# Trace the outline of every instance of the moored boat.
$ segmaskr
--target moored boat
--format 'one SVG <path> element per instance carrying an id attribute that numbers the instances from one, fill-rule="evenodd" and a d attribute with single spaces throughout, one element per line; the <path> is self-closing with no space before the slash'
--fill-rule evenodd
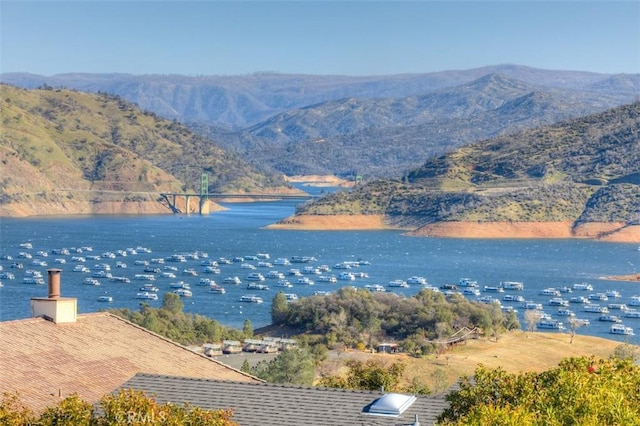
<path id="1" fill-rule="evenodd" d="M 565 328 L 562 322 L 556 320 L 550 319 L 552 320 L 546 319 L 545 320 L 541 320 L 536 323 L 536 327 L 539 329 L 547 329 L 562 330 Z"/>
<path id="2" fill-rule="evenodd" d="M 239 302 L 250 303 L 263 303 L 263 299 L 260 297 L 253 295 L 243 295 L 239 298 Z"/>
<path id="3" fill-rule="evenodd" d="M 610 327 L 610 333 L 612 334 L 625 335 L 634 335 L 634 331 L 633 328 L 626 326 L 622 324 L 615 324 Z"/>
<path id="4" fill-rule="evenodd" d="M 113 298 L 114 297 L 110 296 L 102 295 L 104 296 L 99 296 L 98 299 L 99 302 L 113 302 Z"/>
<path id="5" fill-rule="evenodd" d="M 150 292 L 138 292 L 136 296 L 137 299 L 150 300 L 158 300 L 158 297 L 156 293 Z"/>
<path id="6" fill-rule="evenodd" d="M 180 288 L 175 290 L 174 289 L 173 293 L 176 294 L 181 297 L 192 297 L 192 292 L 189 290 L 184 288 Z"/>

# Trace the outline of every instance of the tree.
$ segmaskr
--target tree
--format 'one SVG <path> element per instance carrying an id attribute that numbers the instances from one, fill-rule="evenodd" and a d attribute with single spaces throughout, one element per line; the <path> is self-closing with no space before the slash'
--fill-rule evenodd
<path id="1" fill-rule="evenodd" d="M 364 390 L 371 390 L 373 391 L 383 389 L 386 391 L 400 391 L 399 383 L 406 367 L 405 363 L 399 362 L 393 363 L 389 368 L 380 363 L 373 360 L 369 360 L 365 362 L 354 360 L 348 360 L 345 365 L 350 369 L 345 377 L 326 377 L 321 379 L 319 384 L 322 386 Z"/>
<path id="2" fill-rule="evenodd" d="M 272 303 L 271 313 L 272 323 L 276 325 L 282 324 L 286 321 L 288 313 L 288 305 L 286 297 L 283 292 L 278 292 L 274 297 Z"/>
<path id="3" fill-rule="evenodd" d="M 247 359 L 245 359 L 240 369 L 240 371 L 244 372 L 248 374 L 251 374 L 251 368 L 249 363 Z"/>
<path id="4" fill-rule="evenodd" d="M 249 319 L 245 319 L 242 330 L 243 334 L 245 338 L 252 338 L 254 334 L 254 333 L 251 322 Z"/>
<path id="5" fill-rule="evenodd" d="M 529 331 L 532 332 L 534 331 L 537 323 L 541 318 L 542 317 L 542 313 L 540 311 L 536 310 L 526 310 L 524 316 L 525 322 Z"/>
<path id="6" fill-rule="evenodd" d="M 175 314 L 183 312 L 184 304 L 179 296 L 173 293 L 165 293 L 163 300 L 162 308 L 167 310 Z"/>
<path id="7" fill-rule="evenodd" d="M 597 360 L 593 357 L 565 358 L 556 368 L 540 373 L 531 372 L 516 374 L 507 373 L 500 368 L 490 370 L 480 365 L 472 377 L 463 377 L 460 381 L 460 389 L 446 396 L 449 406 L 439 417 L 438 424 L 449 425 L 453 424 L 562 425 L 640 425 L 640 368 L 630 360 L 613 359 L 607 360 Z"/>
<path id="8" fill-rule="evenodd" d="M 313 354 L 304 348 L 285 350 L 269 362 L 261 361 L 250 370 L 254 375 L 271 383 L 281 383 L 307 385 L 311 385 L 315 377 L 316 366 Z"/>
<path id="9" fill-rule="evenodd" d="M 19 426 L 35 424 L 36 418 L 32 410 L 25 406 L 17 393 L 7 393 L 5 392 L 1 401 L 0 402 L 0 424 L 8 426 Z"/>
<path id="10" fill-rule="evenodd" d="M 62 400 L 57 404 L 46 409 L 39 418 L 23 405 L 17 394 L 5 394 L 0 402 L 0 424 L 10 426 L 25 426 L 29 425 L 50 426 L 118 426 L 125 424 L 133 425 L 164 426 L 194 426 L 198 425 L 219 426 L 239 426 L 231 420 L 232 414 L 231 410 L 204 410 L 185 403 L 181 405 L 171 403 L 159 404 L 143 392 L 127 389 L 123 389 L 114 394 L 108 394 L 102 397 L 97 407 L 83 400 L 77 395 L 72 395 Z"/>

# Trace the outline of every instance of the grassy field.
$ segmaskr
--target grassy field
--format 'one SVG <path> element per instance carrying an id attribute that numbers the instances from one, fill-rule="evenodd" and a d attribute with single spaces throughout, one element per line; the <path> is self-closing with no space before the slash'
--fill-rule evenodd
<path id="1" fill-rule="evenodd" d="M 569 334 L 559 333 L 534 333 L 518 331 L 500 336 L 499 341 L 483 339 L 470 340 L 463 344 L 454 347 L 443 354 L 415 358 L 402 354 L 374 354 L 354 351 L 340 352 L 332 352 L 330 358 L 318 368 L 318 373 L 324 375 L 332 375 L 341 373 L 344 360 L 351 358 L 362 360 L 373 358 L 389 364 L 400 361 L 406 364 L 405 378 L 409 381 L 416 377 L 418 382 L 426 384 L 435 393 L 443 392 L 457 382 L 459 377 L 472 374 L 479 364 L 492 368 L 501 367 L 509 372 L 544 371 L 556 366 L 563 358 L 578 356 L 588 356 L 593 355 L 598 358 L 607 358 L 613 354 L 620 342 L 588 336 L 576 335 L 571 344 Z"/>

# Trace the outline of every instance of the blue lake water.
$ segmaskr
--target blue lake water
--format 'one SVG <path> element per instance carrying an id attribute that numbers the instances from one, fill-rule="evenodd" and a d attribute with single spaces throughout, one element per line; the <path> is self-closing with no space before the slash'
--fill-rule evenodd
<path id="1" fill-rule="evenodd" d="M 261 203 L 227 204 L 228 210 L 205 216 L 107 216 L 12 219 L 0 219 L 0 248 L 2 272 L 15 274 L 15 279 L 1 279 L 5 287 L 0 288 L 0 320 L 27 318 L 30 314 L 30 298 L 47 296 L 47 268 L 61 268 L 62 296 L 77 297 L 80 313 L 115 307 L 138 308 L 140 301 L 135 297 L 144 282 L 133 278 L 137 274 L 144 274 L 144 266 L 134 264 L 136 260 L 164 259 L 175 254 L 202 252 L 211 260 L 268 253 L 271 259 L 313 255 L 317 260 L 309 265 L 334 265 L 342 261 L 366 260 L 370 263 L 355 270 L 366 273 L 369 277 L 334 283 L 319 283 L 312 274 L 315 285 L 295 285 L 295 277 L 287 277 L 295 287 L 284 289 L 275 286 L 276 280 L 268 279 L 264 281 L 270 290 L 247 290 L 246 278 L 251 271 L 266 274 L 273 269 L 282 272 L 308 265 L 296 264 L 251 270 L 242 268 L 240 262 L 219 266 L 221 274 L 205 274 L 201 263 L 205 258 L 154 265 L 160 268 L 169 265 L 177 267 L 176 278 L 157 277 L 153 284 L 160 289 L 158 301 L 147 301 L 153 306 L 160 306 L 162 295 L 170 289 L 171 283 L 181 280 L 190 283 L 193 297 L 183 299 L 186 311 L 199 313 L 211 317 L 228 326 L 241 327 L 245 319 L 249 318 L 255 328 L 270 324 L 270 300 L 280 290 L 303 297 L 318 291 L 333 291 L 344 285 L 359 286 L 381 284 L 389 291 L 410 295 L 420 290 L 420 285 L 403 288 L 387 288 L 388 281 L 416 276 L 424 276 L 431 285 L 456 284 L 463 276 L 476 280 L 480 286 L 496 286 L 503 281 L 522 281 L 525 290 L 490 295 L 500 299 L 506 294 L 521 294 L 525 299 L 542 303 L 545 311 L 566 324 L 566 317 L 556 317 L 557 308 L 548 304 L 550 297 L 538 294 L 543 288 L 571 286 L 575 283 L 591 283 L 593 290 L 561 294 L 564 299 L 617 289 L 622 297 L 594 303 L 606 306 L 611 303 L 630 303 L 633 296 L 640 295 L 640 283 L 603 280 L 603 276 L 630 274 L 640 272 L 640 252 L 637 244 L 605 243 L 586 240 L 456 239 L 406 237 L 397 231 L 288 231 L 263 229 L 267 225 L 293 213 L 295 201 Z M 113 275 L 131 277 L 129 285 L 99 278 L 100 286 L 84 285 L 83 280 L 94 273 L 72 272 L 77 263 L 72 256 L 102 256 L 99 260 L 86 259 L 84 265 L 91 269 L 98 263 L 109 263 Z M 618 336 L 608 333 L 611 323 L 598 321 L 599 314 L 584 312 L 581 305 L 569 304 L 578 317 L 590 319 L 591 325 L 578 329 L 578 333 L 637 343 L 638 336 Z M 139 247 L 147 248 L 152 252 L 102 259 L 103 253 Z M 41 271 L 46 285 L 32 285 L 22 283 L 27 269 Z M 226 289 L 226 294 L 209 293 L 207 287 L 197 285 L 202 277 L 211 278 Z M 52 254 L 53 249 L 85 247 L 89 246 L 94 250 L 66 255 Z M 255 294 L 265 299 L 263 304 L 239 303 L 239 297 L 246 294 Z M 640 334 L 640 318 L 623 318 L 623 323 Z M 239 276 L 243 282 L 240 286 L 221 283 L 226 276 Z M 524 328 L 522 302 L 501 302 L 517 309 Z M 98 302 L 99 295 L 110 295 L 115 300 L 111 303 Z M 197 277 L 181 275 L 186 268 L 196 269 Z M 11 262 L 23 262 L 24 269 L 11 268 Z M 33 258 L 19 258 L 20 252 L 29 253 Z M 46 261 L 47 266 L 32 265 L 34 261 Z M 116 268 L 116 262 L 126 263 L 127 268 Z M 343 271 L 334 269 L 329 274 L 337 275 Z M 67 263 L 54 263 L 62 257 Z M 47 253 L 46 257 L 38 256 L 39 251 Z M 33 248 L 21 247 L 29 242 Z M 258 260 L 247 261 L 257 266 Z M 609 314 L 622 315 L 619 310 Z"/>

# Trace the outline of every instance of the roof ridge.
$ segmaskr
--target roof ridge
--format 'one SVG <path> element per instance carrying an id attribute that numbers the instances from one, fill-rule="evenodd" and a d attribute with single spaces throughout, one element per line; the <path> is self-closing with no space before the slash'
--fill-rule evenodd
<path id="1" fill-rule="evenodd" d="M 121 321 L 126 324 L 163 340 L 181 349 L 193 354 L 201 357 L 220 366 L 241 374 L 247 377 L 264 382 L 264 380 L 228 365 L 222 362 L 193 351 L 182 345 L 172 340 L 152 331 L 134 323 L 111 312 L 105 311 L 102 313 L 108 316 Z M 137 373 L 140 374 L 147 374 L 145 373 Z M 172 377 L 171 375 L 166 377 Z"/>

